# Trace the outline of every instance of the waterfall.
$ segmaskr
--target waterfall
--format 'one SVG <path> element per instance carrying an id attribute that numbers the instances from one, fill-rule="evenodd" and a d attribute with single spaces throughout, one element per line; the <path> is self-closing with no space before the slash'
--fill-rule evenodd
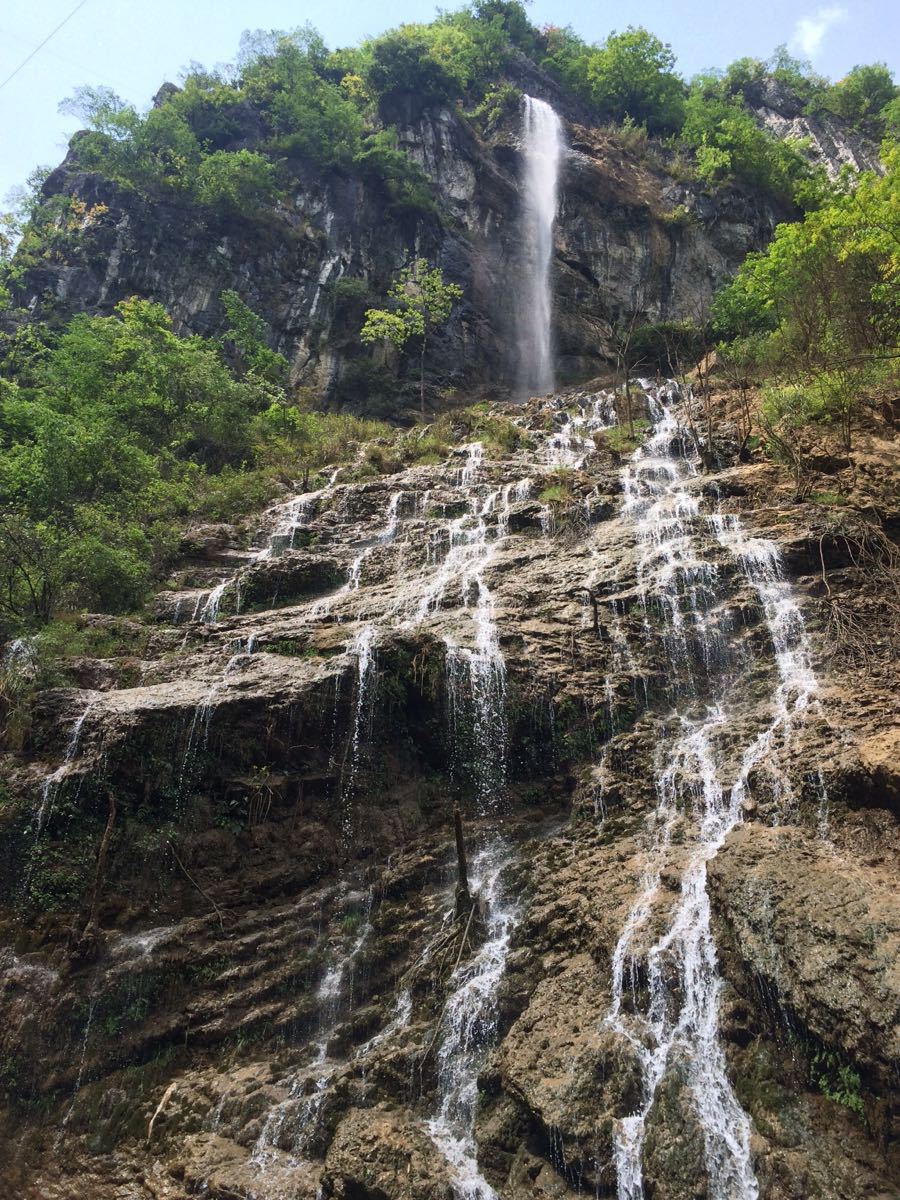
<path id="1" fill-rule="evenodd" d="M 64 760 L 61 766 L 45 777 L 41 786 L 41 798 L 36 821 L 37 832 L 40 834 L 52 811 L 54 801 L 60 786 L 68 773 L 78 751 L 83 726 L 96 701 L 91 699 L 74 724 L 69 736 Z"/>
<path id="2" fill-rule="evenodd" d="M 517 300 L 518 387 L 522 395 L 541 394 L 553 391 L 554 373 L 551 330 L 552 320 L 551 270 L 553 250 L 553 229 L 557 208 L 558 179 L 564 144 L 561 121 L 550 105 L 536 98 L 524 96 L 522 144 L 524 159 L 522 290 Z"/>
<path id="3" fill-rule="evenodd" d="M 619 1200 L 643 1200 L 643 1153 L 648 1121 L 660 1084 L 670 1070 L 683 1077 L 691 1108 L 702 1132 L 710 1200 L 756 1200 L 758 1192 L 750 1151 L 750 1123 L 731 1086 L 719 1033 L 720 982 L 711 925 L 706 866 L 741 819 L 752 773 L 764 767 L 773 780 L 775 799 L 789 800 L 789 787 L 778 765 L 776 741 L 809 706 L 816 689 L 802 616 L 781 573 L 774 543 L 746 537 L 736 515 L 703 514 L 698 490 L 692 484 L 697 472 L 668 396 L 662 392 L 646 397 L 654 424 L 652 435 L 623 471 L 624 516 L 632 523 L 637 551 L 636 576 L 647 638 L 661 638 L 670 670 L 670 693 L 676 708 L 660 741 L 655 779 L 656 804 L 648 819 L 645 866 L 640 891 L 628 915 L 612 958 L 612 1000 L 604 1022 L 630 1045 L 642 1073 L 642 1099 L 637 1109 L 616 1123 L 614 1148 Z M 734 745 L 736 681 L 740 679 L 740 649 L 721 614 L 749 584 L 772 641 L 774 677 L 767 713 L 756 730 Z M 666 905 L 664 876 L 674 870 L 681 877 L 677 897 Z"/>
<path id="4" fill-rule="evenodd" d="M 457 967 L 450 981 L 452 989 L 441 1017 L 441 1040 L 438 1056 L 440 1102 L 438 1112 L 427 1124 L 432 1138 L 453 1170 L 454 1190 L 459 1200 L 497 1200 L 497 1194 L 479 1172 L 474 1129 L 479 1097 L 477 1076 L 495 1036 L 498 1016 L 497 993 L 506 968 L 511 936 L 517 917 L 516 907 L 503 894 L 501 876 L 512 858 L 510 849 L 496 838 L 473 860 L 471 884 L 485 909 L 486 939 L 473 958 Z"/>

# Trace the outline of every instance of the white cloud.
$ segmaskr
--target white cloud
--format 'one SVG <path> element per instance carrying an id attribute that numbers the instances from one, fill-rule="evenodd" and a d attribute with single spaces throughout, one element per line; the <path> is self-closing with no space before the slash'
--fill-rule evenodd
<path id="1" fill-rule="evenodd" d="M 795 27 L 791 41 L 792 45 L 808 58 L 814 58 L 820 49 L 827 33 L 836 25 L 846 20 L 848 16 L 847 9 L 837 4 L 818 9 L 814 15 L 800 18 Z"/>

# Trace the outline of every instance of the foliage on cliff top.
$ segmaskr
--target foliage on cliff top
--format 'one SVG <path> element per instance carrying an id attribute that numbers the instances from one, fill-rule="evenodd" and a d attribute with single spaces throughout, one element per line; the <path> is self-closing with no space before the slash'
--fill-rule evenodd
<path id="1" fill-rule="evenodd" d="M 443 11 L 430 23 L 408 23 L 353 47 L 330 51 L 314 28 L 245 33 L 235 64 L 212 71 L 193 65 L 179 88 L 166 84 L 145 115 L 104 87 L 82 87 L 60 107 L 83 118 L 89 128 L 73 144 L 74 161 L 140 191 L 179 195 L 220 211 L 249 215 L 265 209 L 289 189 L 300 157 L 337 170 L 355 170 L 382 184 L 395 211 L 432 212 L 435 202 L 423 173 L 398 145 L 390 122 L 407 122 L 428 106 L 457 103 L 476 113 L 517 75 L 522 55 L 552 75 L 602 121 L 628 122 L 653 134 L 670 137 L 696 156 L 697 177 L 711 187 L 734 179 L 789 200 L 806 167 L 801 154 L 760 127 L 746 106 L 762 104 L 771 84 L 808 113 L 830 113 L 875 139 L 900 128 L 900 98 L 885 64 L 858 66 L 834 85 L 779 48 L 768 62 L 743 57 L 724 71 L 706 73 L 689 85 L 678 75 L 672 48 L 641 26 L 610 34 L 601 44 L 586 43 L 569 27 L 534 28 L 518 0 L 475 0 L 457 11 Z"/>
<path id="2" fill-rule="evenodd" d="M 741 372 L 769 382 L 763 415 L 769 439 L 798 470 L 796 429 L 809 423 L 837 427 L 845 447 L 850 449 L 853 427 L 860 414 L 882 394 L 900 385 L 900 145 L 884 147 L 885 174 L 848 175 L 819 195 L 819 207 L 798 223 L 780 225 L 768 250 L 749 256 L 733 282 L 719 293 L 713 305 L 713 320 L 722 341 L 723 358 Z"/>

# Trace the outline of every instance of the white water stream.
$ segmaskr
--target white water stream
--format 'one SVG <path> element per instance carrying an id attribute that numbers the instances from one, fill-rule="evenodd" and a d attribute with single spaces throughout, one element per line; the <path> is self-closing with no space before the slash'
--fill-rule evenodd
<path id="1" fill-rule="evenodd" d="M 629 913 L 612 959 L 612 1001 L 604 1022 L 630 1043 L 642 1071 L 642 1102 L 637 1110 L 617 1123 L 615 1145 L 619 1200 L 644 1200 L 642 1160 L 648 1122 L 660 1083 L 670 1069 L 679 1069 L 703 1137 L 710 1200 L 754 1200 L 759 1195 L 750 1152 L 750 1124 L 732 1089 L 719 1036 L 720 979 L 711 928 L 706 866 L 741 819 L 751 774 L 764 763 L 779 782 L 784 776 L 771 764 L 778 735 L 785 736 L 794 717 L 806 709 L 815 691 L 802 617 L 780 572 L 775 544 L 745 537 L 737 516 L 701 515 L 699 497 L 690 484 L 697 471 L 674 411 L 659 394 L 648 397 L 654 421 L 652 436 L 624 471 L 625 517 L 633 523 L 637 550 L 637 583 L 645 614 L 645 634 L 662 638 L 671 667 L 671 688 L 679 713 L 670 720 L 671 736 L 660 741 L 655 782 L 656 806 L 648 818 L 646 864 L 640 892 Z M 716 608 L 740 587 L 742 577 L 755 591 L 773 643 L 776 683 L 770 701 L 743 748 L 723 750 L 735 715 L 732 689 L 740 654 L 716 624 Z M 678 896 L 665 907 L 663 871 L 681 875 Z M 733 565 L 716 561 L 723 549 Z"/>
<path id="2" fill-rule="evenodd" d="M 455 1193 L 462 1200 L 496 1200 L 496 1193 L 479 1171 L 474 1129 L 478 1103 L 478 1073 L 496 1036 L 498 988 L 505 972 L 511 936 L 518 915 L 514 901 L 503 894 L 502 871 L 512 860 L 512 850 L 499 839 L 494 839 L 473 859 L 470 876 L 471 890 L 484 910 L 485 938 L 477 953 L 457 967 L 450 981 L 451 992 L 442 1012 L 438 1056 L 439 1108 L 428 1124 L 429 1133 L 453 1171 Z"/>
<path id="3" fill-rule="evenodd" d="M 552 282 L 553 230 L 557 212 L 559 176 L 564 149 L 562 123 L 552 107 L 542 100 L 525 95 L 523 111 L 522 147 L 524 159 L 523 194 L 523 228 L 522 293 L 517 302 L 518 384 L 521 395 L 543 394 L 553 390 L 554 378 L 552 335 Z"/>

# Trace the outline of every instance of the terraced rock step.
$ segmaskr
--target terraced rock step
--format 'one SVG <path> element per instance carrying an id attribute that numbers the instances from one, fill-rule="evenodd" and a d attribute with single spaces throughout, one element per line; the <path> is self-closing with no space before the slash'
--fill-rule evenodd
<path id="1" fill-rule="evenodd" d="M 204 528 L 186 539 L 184 566 L 122 656 L 77 664 L 78 685 L 40 695 L 26 748 L 10 766 L 0 927 L 0 1077 L 4 1089 L 2 1195 L 119 1200 L 294 1200 L 302 1196 L 359 1200 L 519 1199 L 595 1194 L 654 1200 L 888 1196 L 893 1037 L 900 997 L 894 964 L 900 914 L 891 886 L 898 777 L 881 719 L 892 703 L 879 654 L 853 684 L 822 668 L 821 563 L 808 559 L 822 513 L 794 502 L 766 463 L 737 464 L 724 436 L 720 471 L 701 471 L 678 388 L 645 382 L 641 412 L 651 431 L 623 453 L 612 394 L 578 390 L 495 410 L 518 430 L 511 449 L 469 439 L 442 462 L 368 479 L 337 471 L 244 529 Z M 469 885 L 458 879 L 453 810 L 461 808 Z"/>

